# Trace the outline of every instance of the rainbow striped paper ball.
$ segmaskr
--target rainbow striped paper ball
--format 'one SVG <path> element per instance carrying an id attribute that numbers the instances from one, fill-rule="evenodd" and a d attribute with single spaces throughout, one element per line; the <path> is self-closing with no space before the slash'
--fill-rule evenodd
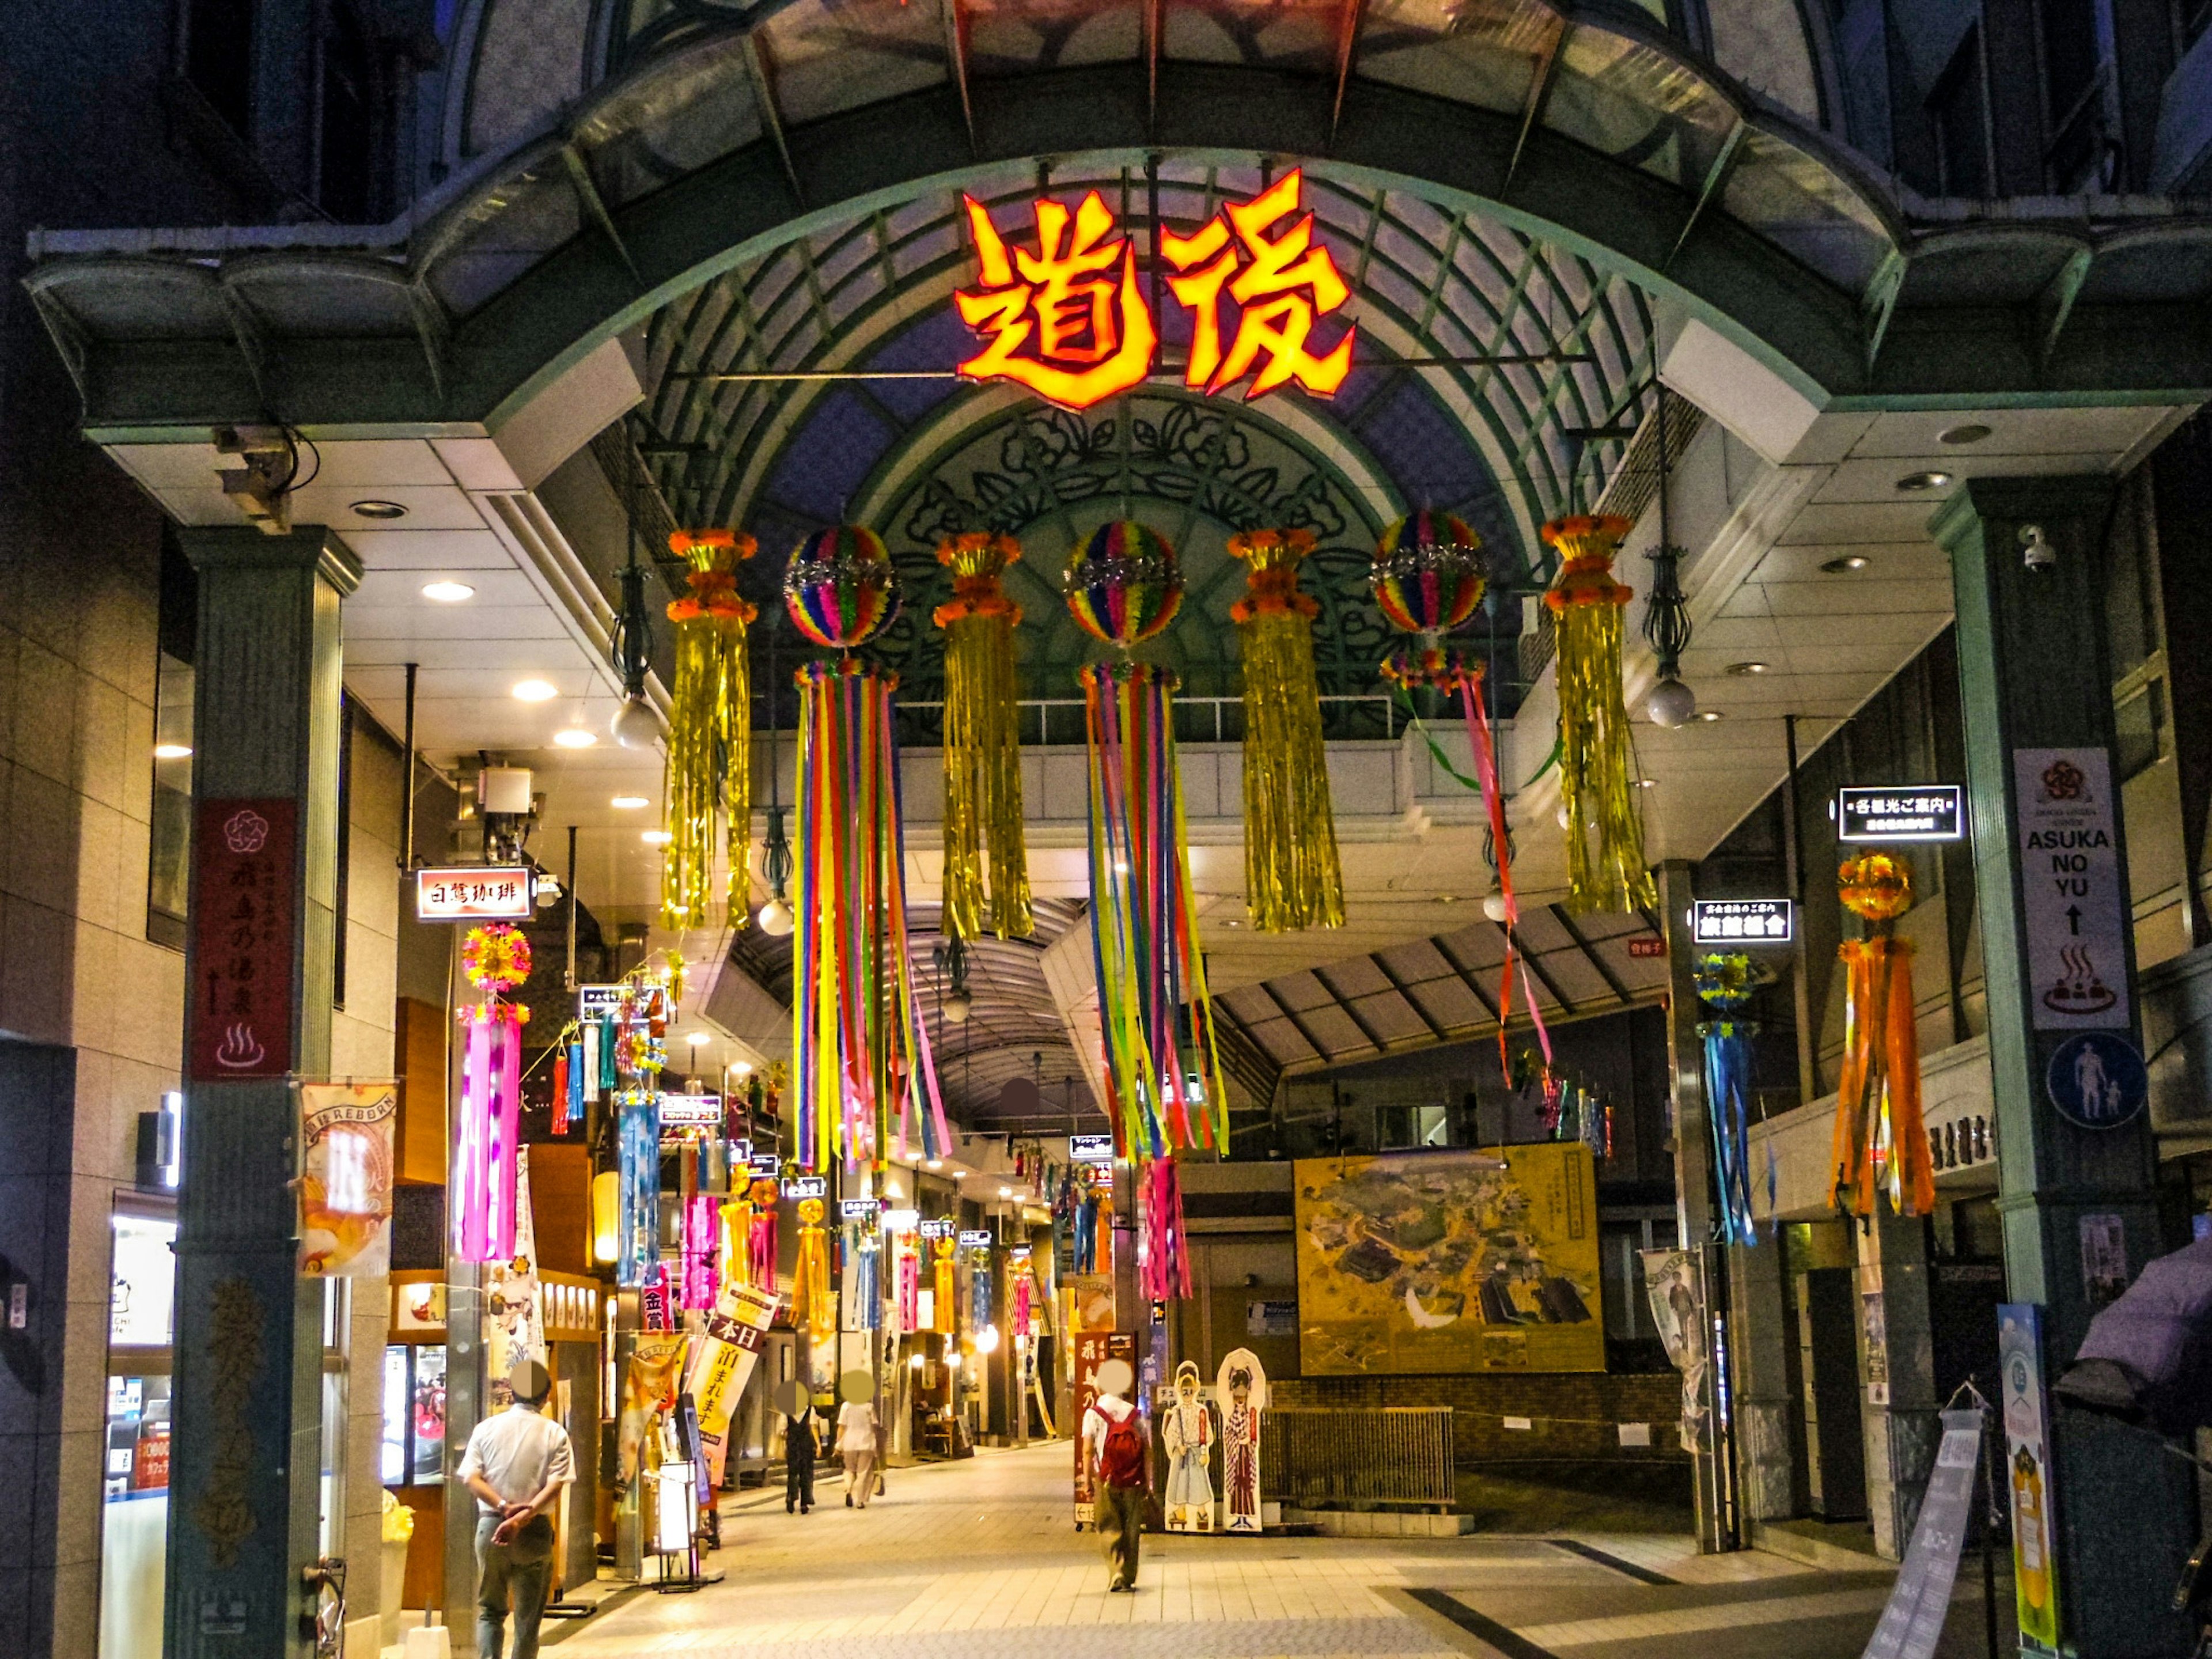
<path id="1" fill-rule="evenodd" d="M 1164 629 L 1178 611 L 1184 591 L 1173 549 L 1160 534 L 1133 520 L 1117 520 L 1103 525 L 1078 548 L 1065 575 L 1065 593 L 1071 613 L 1083 629 L 1108 644 L 1126 647 L 1152 637 Z"/>
<path id="2" fill-rule="evenodd" d="M 1410 633 L 1436 633 L 1455 629 L 1469 619 L 1483 598 L 1486 583 L 1480 536 L 1455 515 L 1424 509 L 1391 525 L 1378 542 L 1370 574 L 1370 591 L 1387 620 L 1395 627 Z"/>
<path id="3" fill-rule="evenodd" d="M 897 614 L 898 595 L 895 568 L 882 538 L 866 527 L 836 525 L 811 534 L 794 551 L 785 573 L 783 588 L 787 611 L 801 635 L 816 644 L 842 650 L 856 647 L 878 635 Z"/>

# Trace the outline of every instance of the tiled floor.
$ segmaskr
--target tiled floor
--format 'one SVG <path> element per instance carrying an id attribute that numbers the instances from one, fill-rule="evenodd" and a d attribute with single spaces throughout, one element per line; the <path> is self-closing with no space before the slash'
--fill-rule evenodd
<path id="1" fill-rule="evenodd" d="M 1066 1445 L 890 1474 L 889 1492 L 866 1511 L 846 1510 L 835 1477 L 823 1480 L 812 1515 L 787 1516 L 778 1495 L 736 1499 L 724 1521 L 725 1547 L 709 1563 L 725 1582 L 690 1595 L 637 1595 L 586 1623 L 548 1632 L 563 1659 L 1276 1659 L 1466 1654 L 1518 1659 L 1648 1659 L 1690 1652 L 1703 1659 L 1788 1654 L 1794 1659 L 1843 1659 L 1859 1653 L 1881 1611 L 1885 1574 L 1825 1574 L 1762 1553 L 1698 1557 L 1688 1539 L 1652 1534 L 1579 1536 L 1576 1550 L 1539 1538 L 1383 1539 L 1146 1537 L 1139 1595 L 1109 1596 L 1094 1535 L 1072 1528 Z M 1945 1655 L 1979 1653 L 1979 1606 L 1960 1604 L 1946 1637 Z"/>

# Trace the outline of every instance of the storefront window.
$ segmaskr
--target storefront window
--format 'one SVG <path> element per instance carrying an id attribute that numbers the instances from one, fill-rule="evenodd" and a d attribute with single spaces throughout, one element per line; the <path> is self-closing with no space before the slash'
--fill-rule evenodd
<path id="1" fill-rule="evenodd" d="M 386 1350 L 380 1479 L 388 1486 L 436 1483 L 442 1480 L 445 1433 L 446 1348 L 441 1345 L 393 1346 Z"/>
<path id="2" fill-rule="evenodd" d="M 111 1362 L 117 1373 L 108 1376 L 103 1486 L 100 1659 L 161 1659 L 170 1435 L 169 1347 L 173 1338 L 175 1222 L 154 1217 L 114 1216 L 111 1285 Z"/>
<path id="3" fill-rule="evenodd" d="M 111 1298 L 111 1344 L 117 1346 L 164 1347 L 172 1341 L 174 1289 L 174 1258 L 173 1248 L 177 1229 L 173 1221 L 119 1214 L 113 1218 L 114 1235 Z"/>

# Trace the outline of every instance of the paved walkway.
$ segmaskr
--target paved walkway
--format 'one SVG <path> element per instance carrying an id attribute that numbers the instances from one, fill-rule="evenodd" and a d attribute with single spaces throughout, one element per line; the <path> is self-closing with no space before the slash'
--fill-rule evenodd
<path id="1" fill-rule="evenodd" d="M 1693 1652 L 1698 1659 L 1850 1659 L 1861 1651 L 1887 1595 L 1886 1573 L 1824 1573 L 1759 1553 L 1698 1558 L 1686 1537 L 1590 1534 L 1568 1540 L 1488 1536 L 1440 1540 L 1146 1537 L 1138 1595 L 1109 1596 L 1094 1535 L 1072 1528 L 1066 1443 L 890 1474 L 888 1492 L 865 1511 L 846 1510 L 835 1474 L 821 1481 L 811 1516 L 787 1516 L 779 1496 L 749 1494 L 730 1505 L 712 1567 L 726 1582 L 689 1595 L 636 1595 L 586 1622 L 547 1632 L 561 1659 L 940 1659 L 987 1653 L 1001 1659 L 1323 1659 L 1328 1656 L 1476 1655 L 1489 1659 L 1649 1659 Z M 1950 1659 L 1981 1653 L 1979 1605 L 1957 1602 L 1942 1652 Z"/>

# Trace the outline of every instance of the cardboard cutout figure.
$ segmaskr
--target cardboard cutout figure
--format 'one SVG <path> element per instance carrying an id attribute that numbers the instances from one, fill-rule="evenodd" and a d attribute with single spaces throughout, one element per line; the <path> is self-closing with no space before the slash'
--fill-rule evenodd
<path id="1" fill-rule="evenodd" d="M 1263 1530 L 1259 1455 L 1261 1419 L 1267 1402 L 1267 1382 L 1259 1357 L 1248 1349 L 1237 1348 L 1224 1357 L 1217 1376 L 1216 1398 L 1221 1408 L 1224 1450 L 1224 1533 L 1259 1536 Z"/>
<path id="2" fill-rule="evenodd" d="M 1185 1360 L 1176 1371 L 1173 1399 L 1162 1415 L 1162 1439 L 1170 1461 L 1163 1504 L 1167 1531 L 1207 1533 L 1212 1532 L 1214 1497 L 1210 1477 L 1211 1450 L 1214 1437 L 1211 1409 L 1200 1395 L 1200 1376 L 1195 1364 Z"/>

